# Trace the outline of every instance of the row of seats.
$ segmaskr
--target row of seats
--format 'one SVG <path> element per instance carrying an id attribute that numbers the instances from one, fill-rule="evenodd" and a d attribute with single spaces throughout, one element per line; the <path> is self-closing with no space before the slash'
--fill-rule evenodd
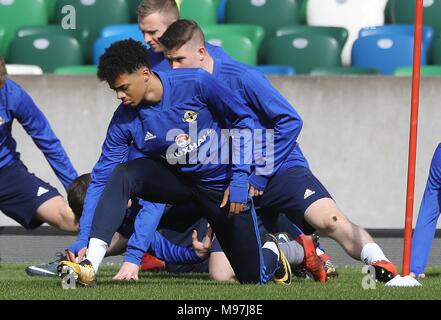
<path id="1" fill-rule="evenodd" d="M 8 59 L 8 48 L 18 29 L 25 26 L 43 26 L 47 25 L 52 15 L 48 12 L 53 12 L 54 29 L 58 25 L 58 29 L 62 30 L 73 35 L 81 32 L 86 50 L 91 49 L 91 46 L 97 37 L 101 29 L 107 25 L 118 23 L 128 23 L 130 20 L 130 14 L 131 10 L 129 4 L 138 5 L 140 0 L 29 0 L 3 0 L 0 4 L 0 28 L 3 28 L 5 33 L 3 38 L 0 53 Z M 53 11 L 48 11 L 48 8 L 53 8 Z"/>
<path id="2" fill-rule="evenodd" d="M 391 74 L 397 65 L 388 63 L 387 56 L 392 56 L 391 62 L 401 62 L 395 56 L 399 50 L 406 49 L 411 41 L 413 28 L 410 33 L 405 31 L 401 38 L 393 38 L 401 32 L 391 32 L 392 27 L 386 30 L 387 38 L 381 37 L 377 39 L 371 34 L 358 34 L 354 37 L 354 30 L 360 30 L 359 25 L 355 29 L 338 27 L 331 28 L 322 26 L 335 24 L 357 18 L 359 24 L 369 24 L 368 20 L 377 20 L 377 25 L 384 21 L 384 14 L 379 18 L 378 12 L 382 13 L 387 0 L 372 0 L 364 2 L 366 8 L 357 0 L 183 0 L 181 4 L 181 15 L 185 18 L 189 15 L 197 20 L 210 19 L 205 21 L 200 21 L 209 42 L 223 46 L 226 51 L 239 60 L 251 64 L 261 63 L 268 64 L 285 64 L 294 68 L 300 73 L 306 73 L 317 67 L 326 67 L 333 68 L 348 64 L 348 57 L 354 56 L 353 66 L 370 68 L 375 68 L 378 59 L 383 59 L 387 67 L 380 67 L 381 72 Z M 71 52 L 77 52 L 79 46 L 83 57 L 70 63 L 96 63 L 103 50 L 114 41 L 130 36 L 142 40 L 136 25 L 129 25 L 131 32 L 124 31 L 117 35 L 103 35 L 103 27 L 106 19 L 125 21 L 138 4 L 139 0 L 31 0 L 37 4 L 44 4 L 45 11 L 49 17 L 49 7 L 55 8 L 54 21 L 69 23 L 61 9 L 68 5 L 73 5 L 78 17 L 76 24 L 82 28 L 64 30 L 60 24 L 47 26 L 39 25 L 18 30 L 17 37 L 10 49 L 10 53 L 25 49 L 24 43 L 32 42 L 32 46 L 40 51 L 54 40 L 49 41 L 47 34 L 68 35 L 70 40 L 62 40 L 75 48 Z M 10 36 L 12 28 L 2 28 L 2 15 L 12 21 L 14 6 L 25 12 L 24 2 L 28 4 L 30 0 L 1 0 L 0 5 L 0 44 Z M 397 21 L 412 16 L 415 5 L 414 1 L 402 0 L 398 1 L 390 0 L 388 3 L 392 21 Z M 430 41 L 426 41 L 423 50 L 423 61 L 438 64 L 441 45 L 441 37 L 437 36 L 430 50 Z M 425 0 L 425 19 L 432 25 L 440 22 L 432 17 L 439 7 L 441 0 Z M 216 15 L 216 9 L 226 2 L 223 19 L 230 24 L 212 26 L 219 19 Z M 295 25 L 302 22 L 302 11 L 306 20 L 316 27 Z M 362 53 L 371 48 L 378 53 L 378 58 Z M 18 59 L 16 53 L 8 62 L 23 61 L 24 52 Z M 402 65 L 409 65 L 408 55 L 402 54 Z M 433 27 L 432 32 L 425 32 L 432 40 L 437 29 Z M 342 61 L 334 56 L 336 52 L 343 52 Z M 269 10 L 278 19 L 267 19 Z M 364 9 L 364 19 L 360 18 L 356 13 Z M 44 69 L 52 71 L 56 68 L 55 64 Z M 230 22 L 248 23 L 248 25 L 234 25 Z M 37 12 L 38 5 L 32 7 L 33 13 Z M 361 35 L 354 48 L 352 43 Z M 6 15 L 4 8 L 13 10 Z M 311 55 L 314 50 L 319 50 L 317 54 Z M 303 55 L 310 58 L 304 60 Z M 368 59 L 360 58 L 368 55 Z"/>
<path id="3" fill-rule="evenodd" d="M 239 0 L 232 1 L 219 0 L 182 0 L 181 14 L 183 18 L 193 18 L 202 25 L 215 24 L 220 18 L 227 23 L 256 24 L 264 28 L 266 37 L 271 37 L 276 29 L 284 26 L 297 25 L 306 22 L 311 25 L 342 26 L 349 30 L 351 35 L 357 33 L 352 32 L 353 24 L 380 25 L 384 20 L 384 5 L 387 0 L 376 0 L 361 2 L 357 0 Z M 121 23 L 136 22 L 136 8 L 140 0 L 4 0 L 0 2 L 0 27 L 4 26 L 7 31 L 7 35 L 0 53 L 5 56 L 7 52 L 5 48 L 19 26 L 40 25 L 49 22 L 59 25 L 70 11 L 68 6 L 74 7 L 78 18 L 76 25 L 87 32 L 86 39 L 90 46 L 96 39 L 89 39 L 97 36 L 101 28 L 106 25 Z M 402 8 L 408 8 L 408 5 L 390 5 L 394 10 L 387 10 L 393 13 L 393 23 L 407 23 L 408 13 Z M 272 12 L 278 19 L 268 19 L 268 12 Z M 431 6 L 431 11 L 436 10 L 436 4 Z M 390 4 L 396 4 L 395 0 L 390 0 Z M 221 18 L 217 17 L 217 12 L 221 12 Z M 439 19 L 430 19 L 437 23 Z M 407 3 L 414 2 L 403 0 Z M 430 26 L 432 21 L 427 21 Z"/>
<path id="4" fill-rule="evenodd" d="M 270 65 L 284 65 L 292 67 L 298 73 L 308 73 L 317 68 L 333 68 L 341 66 L 341 53 L 348 38 L 348 33 L 346 29 L 338 27 L 323 27 L 296 26 L 277 29 L 275 37 L 270 38 L 268 44 L 270 48 L 267 59 Z M 375 69 L 384 74 L 393 74 L 396 68 L 407 66 L 411 66 L 413 61 L 413 25 L 386 25 L 379 27 L 365 28 L 360 31 L 359 37 L 355 42 L 352 52 L 353 67 L 357 70 L 364 68 L 371 70 Z M 21 28 L 10 47 L 10 63 L 19 64 L 35 64 L 41 66 L 45 72 L 53 72 L 58 66 L 77 65 L 82 65 L 86 60 L 80 41 L 76 38 L 62 33 L 59 28 L 45 27 Z M 264 31 L 260 26 L 244 25 L 223 25 L 218 27 L 208 26 L 203 28 L 208 41 L 213 44 L 222 46 L 231 55 L 240 61 L 255 66 L 257 59 L 257 49 L 264 39 Z M 112 42 L 131 37 L 142 42 L 142 36 L 136 24 L 130 25 L 116 25 L 103 28 L 98 39 L 93 46 L 93 64 L 98 64 L 99 58 L 105 50 Z M 422 65 L 426 65 L 429 60 L 429 50 L 434 37 L 434 30 L 430 27 L 423 27 Z M 432 50 L 431 60 L 433 64 L 441 64 L 441 44 Z M 347 68 L 342 70 L 351 71 Z"/>

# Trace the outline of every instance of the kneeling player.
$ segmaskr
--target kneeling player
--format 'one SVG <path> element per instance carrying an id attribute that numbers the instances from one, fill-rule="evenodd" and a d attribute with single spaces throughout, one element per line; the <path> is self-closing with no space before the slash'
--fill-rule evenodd
<path id="1" fill-rule="evenodd" d="M 59 180 L 65 188 L 76 178 L 77 174 L 58 138 L 57 138 L 44 114 L 39 110 L 30 96 L 15 82 L 7 78 L 6 66 L 4 60 L 0 56 L 0 210 L 5 214 L 27 229 L 35 229 L 45 222 L 61 230 L 77 232 L 78 228 L 78 220 L 66 202 L 55 188 L 29 172 L 26 166 L 21 162 L 19 154 L 16 150 L 16 143 L 11 134 L 12 124 L 14 120 L 18 121 L 43 153 Z"/>

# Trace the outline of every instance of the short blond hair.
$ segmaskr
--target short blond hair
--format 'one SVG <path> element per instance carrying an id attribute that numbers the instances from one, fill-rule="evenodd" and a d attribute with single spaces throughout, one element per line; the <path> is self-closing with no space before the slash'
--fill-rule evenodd
<path id="1" fill-rule="evenodd" d="M 157 12 L 164 13 L 171 16 L 175 20 L 179 20 L 179 10 L 177 4 L 175 0 L 143 0 L 139 5 L 137 9 L 137 14 L 139 18 L 144 18 L 152 14 Z"/>
<path id="2" fill-rule="evenodd" d="M 7 72 L 5 62 L 2 56 L 0 56 L 0 87 L 1 89 L 6 81 L 7 76 Z"/>

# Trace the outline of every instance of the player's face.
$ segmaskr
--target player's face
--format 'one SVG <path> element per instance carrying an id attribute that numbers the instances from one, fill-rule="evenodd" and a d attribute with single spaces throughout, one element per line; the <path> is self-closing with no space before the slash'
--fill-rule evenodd
<path id="1" fill-rule="evenodd" d="M 121 100 L 123 104 L 127 107 L 135 107 L 139 106 L 146 96 L 147 92 L 148 80 L 150 79 L 150 75 L 147 69 L 143 68 L 131 74 L 126 73 L 122 74 L 116 78 L 115 83 L 110 87 L 117 93 L 117 98 Z"/>
<path id="2" fill-rule="evenodd" d="M 165 21 L 164 17 L 159 13 L 153 13 L 143 18 L 139 17 L 138 20 L 138 24 L 139 28 L 143 34 L 144 38 L 144 42 L 150 45 L 150 46 L 154 52 L 163 52 L 162 46 L 160 44 L 158 40 L 164 33 L 167 29 L 168 25 Z"/>
<path id="3" fill-rule="evenodd" d="M 203 68 L 203 62 L 205 58 L 205 48 L 195 46 L 189 43 L 187 43 L 178 49 L 166 50 L 164 53 L 170 64 L 173 69 L 186 68 Z"/>

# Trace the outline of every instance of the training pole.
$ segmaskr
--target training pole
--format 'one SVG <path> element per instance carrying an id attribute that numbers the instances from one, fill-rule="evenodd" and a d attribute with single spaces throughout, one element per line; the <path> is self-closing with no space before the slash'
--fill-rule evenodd
<path id="1" fill-rule="evenodd" d="M 417 143 L 418 123 L 419 95 L 420 85 L 420 72 L 421 58 L 422 36 L 423 12 L 423 0 L 416 0 L 415 30 L 414 31 L 414 59 L 413 64 L 412 87 L 411 109 L 410 126 L 409 152 L 408 163 L 408 177 L 407 186 L 406 209 L 404 241 L 404 248 L 402 270 L 402 275 L 405 276 L 409 275 L 410 271 L 410 262 L 413 214 L 415 177 Z"/>

